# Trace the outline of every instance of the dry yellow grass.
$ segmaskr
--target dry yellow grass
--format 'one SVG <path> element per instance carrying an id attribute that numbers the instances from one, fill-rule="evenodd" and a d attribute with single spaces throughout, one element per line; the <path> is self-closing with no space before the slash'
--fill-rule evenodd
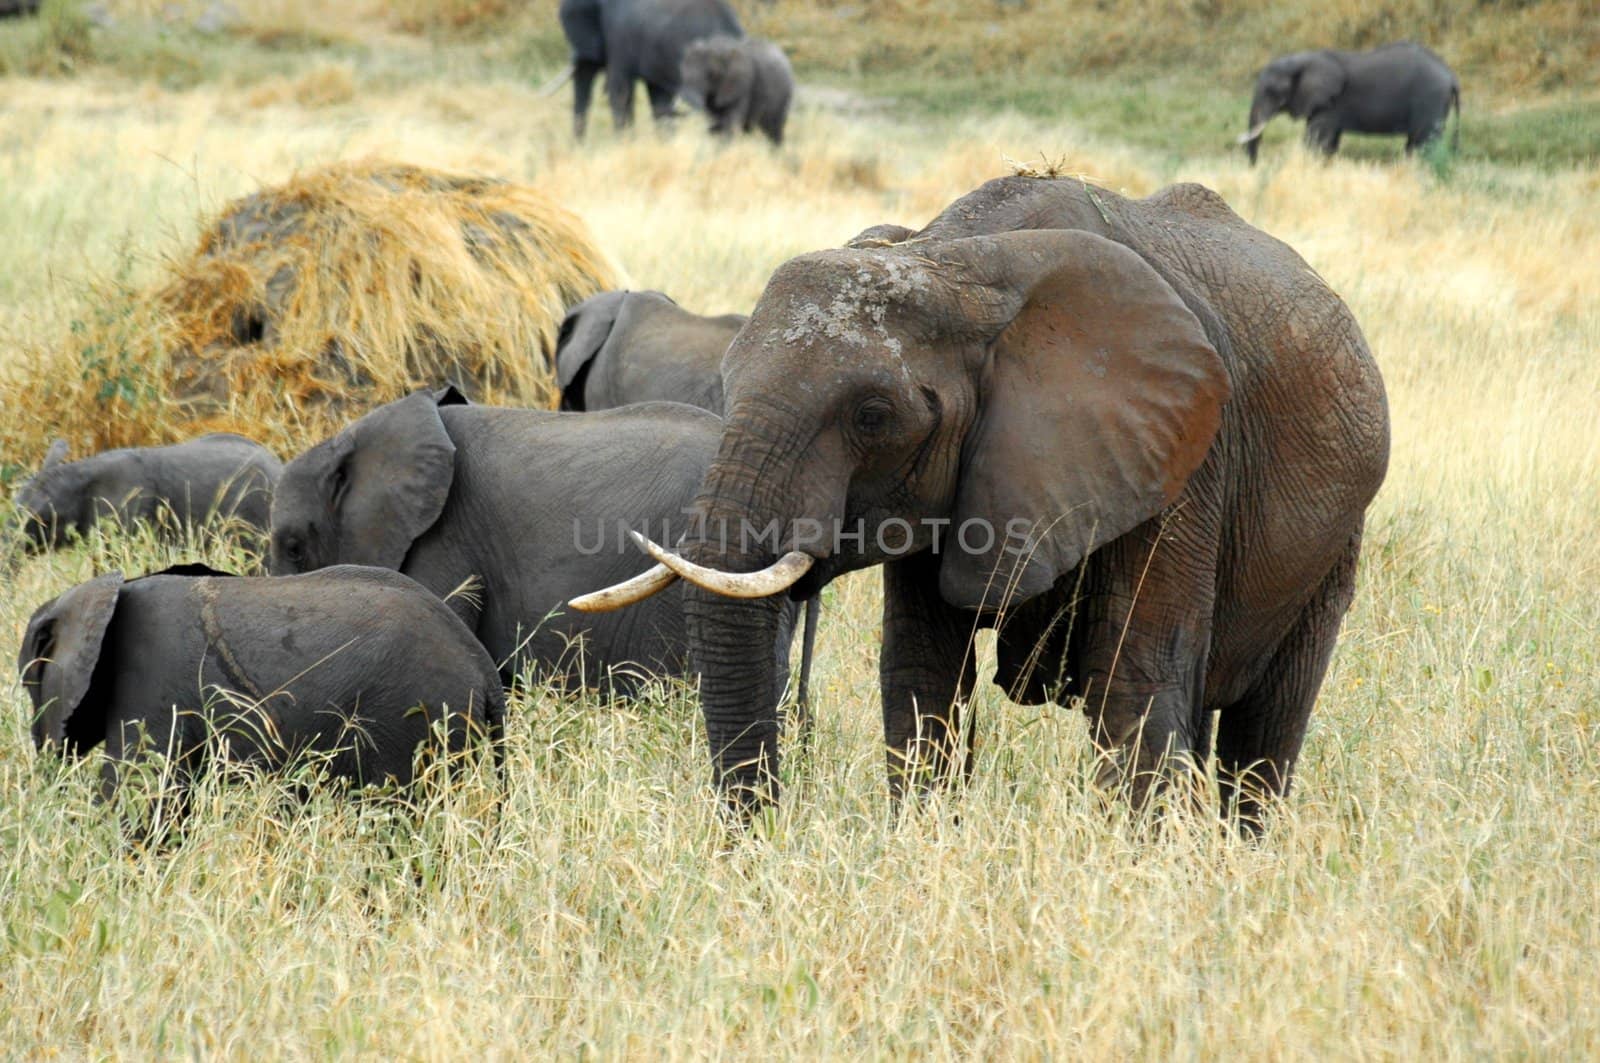
<path id="1" fill-rule="evenodd" d="M 101 290 L 87 320 L 75 319 L 64 342 L 45 347 L 29 362 L 19 384 L 35 397 L 30 409 L 0 432 L 0 442 L 15 453 L 40 448 L 51 437 L 64 434 L 96 447 L 165 442 L 213 430 L 239 431 L 271 445 L 295 449 L 318 440 L 361 412 L 418 388 L 453 380 L 478 401 L 537 406 L 552 404 L 555 333 L 567 307 L 617 283 L 617 274 L 578 219 L 529 185 L 364 159 L 310 170 L 224 206 L 190 255 L 168 264 L 153 289 Z"/>
<path id="2" fill-rule="evenodd" d="M 599 1056 L 1321 1058 L 1594 1057 L 1600 1049 L 1592 959 L 1600 950 L 1594 853 L 1600 852 L 1600 581 L 1599 262 L 1594 254 L 1600 173 L 1541 174 L 1466 164 L 1444 185 L 1418 166 L 1293 158 L 1274 168 L 1213 159 L 1178 165 L 1177 176 L 1214 186 L 1248 219 L 1289 241 L 1348 299 L 1386 373 L 1396 431 L 1390 478 L 1371 513 L 1360 588 L 1307 742 L 1297 789 L 1267 842 L 1252 848 L 1182 819 L 1154 840 L 1098 807 L 1083 722 L 1073 711 L 1022 709 L 983 693 L 975 784 L 895 825 L 885 813 L 876 693 L 877 582 L 846 579 L 827 592 L 813 756 L 790 762 L 787 804 L 761 839 L 731 844 L 714 822 L 699 724 L 681 693 L 625 708 L 535 694 L 513 705 L 504 807 L 485 813 L 481 782 L 439 797 L 415 829 L 325 797 L 296 812 L 269 786 L 207 791 L 187 844 L 163 859 L 127 859 L 81 770 L 62 773 L 34 759 L 16 686 L 0 725 L 0 1040 L 19 1054 L 456 1057 L 593 1053 Z M 20 267 L 0 278 L 0 332 L 23 344 L 55 336 L 83 311 L 81 281 L 125 261 L 130 282 L 150 283 L 161 249 L 193 240 L 196 213 L 309 165 L 376 154 L 527 180 L 578 212 L 638 287 L 659 287 L 698 311 L 748 310 L 777 263 L 883 221 L 917 224 L 1013 159 L 1047 158 L 1136 194 L 1158 186 L 1164 162 L 1007 112 L 922 127 L 801 107 L 784 153 L 745 143 L 719 151 L 694 129 L 572 146 L 563 101 L 500 85 L 425 85 L 331 110 L 261 107 L 215 92 L 130 94 L 119 85 L 8 83 L 0 126 L 0 237 Z M 0 628 L 16 643 L 34 605 L 101 567 L 154 568 L 172 554 L 146 540 L 109 536 L 80 551 L 28 561 L 0 597 Z"/>

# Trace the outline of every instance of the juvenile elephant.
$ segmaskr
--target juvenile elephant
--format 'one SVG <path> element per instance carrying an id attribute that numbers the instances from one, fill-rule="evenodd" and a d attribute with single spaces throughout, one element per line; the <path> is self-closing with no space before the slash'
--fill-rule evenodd
<path id="1" fill-rule="evenodd" d="M 607 93 L 615 127 L 622 129 L 632 124 L 634 82 L 641 79 L 645 83 L 653 115 L 658 121 L 670 115 L 680 84 L 680 68 L 685 50 L 693 41 L 716 35 L 743 37 L 743 30 L 735 13 L 726 0 L 560 0 L 559 18 L 572 52 L 571 72 L 574 85 L 574 133 L 580 141 L 585 133 L 594 79 L 603 68 L 606 74 Z"/>
<path id="2" fill-rule="evenodd" d="M 1010 178 L 992 181 L 958 201 L 903 244 L 885 227 L 864 246 L 806 254 L 780 266 L 724 360 L 726 411 L 722 441 L 695 501 L 697 537 L 648 549 L 660 564 L 633 584 L 680 575 L 717 784 L 740 810 L 776 796 L 777 728 L 763 653 L 788 599 L 809 599 L 840 573 L 882 565 L 884 596 L 880 682 L 892 789 L 967 775 L 972 731 L 959 720 L 977 682 L 971 642 L 976 629 L 998 627 L 998 686 L 1024 703 L 1082 697 L 1110 781 L 1140 802 L 1168 763 L 1210 756 L 1214 710 L 1224 811 L 1255 827 L 1266 799 L 1285 792 L 1352 591 L 1365 510 L 1386 473 L 1389 433 L 1384 386 L 1358 326 L 1343 302 L 1292 249 L 1246 223 L 1209 189 L 1181 184 L 1136 201 L 1073 179 Z M 638 591 L 573 604 L 606 608 L 640 596 Z M 777 525 L 783 535 L 760 538 L 724 531 Z"/>
<path id="3" fill-rule="evenodd" d="M 561 392 L 560 409 L 578 411 L 607 409 L 623 405 L 655 400 L 683 402 L 720 415 L 722 408 L 721 362 L 729 344 L 747 319 L 745 315 L 700 316 L 683 309 L 666 295 L 653 291 L 612 291 L 591 297 L 569 311 L 560 328 L 556 356 L 557 377 Z"/>
<path id="4" fill-rule="evenodd" d="M 302 752 L 328 753 L 327 772 L 357 784 L 412 781 L 414 755 L 442 720 L 449 751 L 460 751 L 474 729 L 497 739 L 505 710 L 502 687 L 492 661 L 448 608 L 412 581 L 396 573 L 348 565 L 287 579 L 233 577 L 191 564 L 129 581 L 114 571 L 80 585 L 39 607 L 28 624 L 19 656 L 19 671 L 35 711 L 31 731 L 36 748 L 56 747 L 71 757 L 87 753 L 103 742 L 108 755 L 101 772 L 100 797 L 111 800 L 128 768 L 148 749 L 170 755 L 180 788 L 192 783 L 207 766 L 208 738 L 222 737 L 229 761 L 280 769 Z"/>
<path id="5" fill-rule="evenodd" d="M 1405 135 L 1407 153 L 1442 134 L 1451 107 L 1458 112 L 1453 146 L 1459 147 L 1459 81 L 1447 65 L 1429 49 L 1411 42 L 1399 42 L 1361 53 L 1328 49 L 1298 53 L 1274 59 L 1258 75 L 1251 106 L 1248 131 L 1239 138 L 1254 165 L 1264 128 L 1272 118 L 1283 111 L 1306 121 L 1306 144 L 1331 156 L 1337 149 L 1343 132 Z"/>
<path id="6" fill-rule="evenodd" d="M 218 433 L 167 446 L 111 450 L 76 461 L 67 461 L 68 445 L 63 439 L 52 444 L 38 473 L 21 487 L 16 497 L 25 536 L 37 547 L 58 547 L 73 533 L 84 535 L 99 519 L 112 518 L 126 524 L 143 520 L 162 530 L 192 527 L 213 519 L 233 519 L 262 532 L 267 528 L 272 490 L 283 465 L 268 449 L 240 435 Z M 174 520 L 161 519 L 165 510 Z"/>
<path id="7" fill-rule="evenodd" d="M 776 145 L 781 145 L 794 88 L 793 71 L 782 49 L 768 40 L 720 36 L 697 41 L 685 51 L 681 67 L 682 93 L 688 102 L 705 110 L 711 119 L 711 133 L 725 135 L 759 129 Z"/>
<path id="8" fill-rule="evenodd" d="M 624 531 L 646 529 L 671 537 L 686 530 L 685 512 L 717 446 L 722 424 L 716 416 L 678 403 L 652 403 L 596 413 L 562 413 L 468 405 L 450 388 L 440 393 L 419 392 L 380 408 L 288 463 L 275 496 L 271 526 L 271 570 L 282 575 L 345 562 L 401 570 L 450 603 L 511 680 L 525 665 L 572 684 L 630 694 L 650 676 L 684 676 L 688 670 L 680 592 L 666 594 L 637 613 L 590 617 L 565 609 L 565 601 L 582 591 L 623 577 L 636 567 L 636 555 Z M 763 670 L 777 699 L 786 681 L 796 605 L 782 610 L 764 653 L 773 658 Z"/>

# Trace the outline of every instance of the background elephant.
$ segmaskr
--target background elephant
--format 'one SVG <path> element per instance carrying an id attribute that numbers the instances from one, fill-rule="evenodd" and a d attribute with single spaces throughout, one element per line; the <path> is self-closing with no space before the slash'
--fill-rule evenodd
<path id="1" fill-rule="evenodd" d="M 389 780 L 409 786 L 415 753 L 448 709 L 447 746 L 459 752 L 474 728 L 497 739 L 503 718 L 504 696 L 494 664 L 449 609 L 409 579 L 392 572 L 346 565 L 287 579 L 233 577 L 193 564 L 125 582 L 118 571 L 102 575 L 44 604 L 32 615 L 20 650 L 18 667 L 35 712 L 31 730 L 36 748 L 56 747 L 74 757 L 105 743 L 108 756 L 101 773 L 100 796 L 108 801 L 147 742 L 171 756 L 179 786 L 191 783 L 205 767 L 210 735 L 225 735 L 230 760 L 269 769 L 282 767 L 303 750 L 329 754 L 328 774 L 361 785 Z"/>
<path id="2" fill-rule="evenodd" d="M 747 319 L 745 315 L 700 316 L 683 309 L 663 293 L 613 291 L 591 297 L 570 310 L 560 327 L 556 358 L 561 410 L 598 410 L 653 400 L 683 402 L 720 415 L 722 408 L 721 362 L 729 344 Z"/>
<path id="3" fill-rule="evenodd" d="M 194 526 L 216 518 L 237 520 L 262 532 L 267 528 L 272 490 L 282 470 L 282 463 L 264 447 L 239 435 L 219 433 L 168 446 L 119 449 L 101 453 L 78 461 L 68 461 L 68 444 L 60 439 L 51 446 L 38 473 L 19 490 L 14 501 L 21 512 L 22 528 L 33 545 L 49 547 L 63 545 L 70 533 L 85 534 L 99 519 L 114 518 L 125 524 L 143 520 L 167 530 Z M 176 522 L 162 520 L 162 510 L 169 511 Z"/>
<path id="4" fill-rule="evenodd" d="M 686 530 L 685 513 L 719 443 L 722 422 L 712 414 L 680 404 L 652 403 L 597 413 L 575 414 L 466 405 L 451 388 L 440 393 L 418 392 L 374 411 L 288 463 L 271 510 L 271 569 L 276 574 L 303 572 L 343 562 L 400 570 L 449 602 L 498 663 L 508 681 L 530 664 L 543 675 L 628 694 L 650 677 L 687 674 L 686 636 L 679 592 L 666 594 L 638 613 L 591 618 L 563 608 L 572 595 L 632 573 L 638 555 L 622 531 L 624 527 L 672 537 Z M 775 701 L 786 681 L 796 605 L 783 610 L 766 650 Z"/>
<path id="5" fill-rule="evenodd" d="M 1307 51 L 1274 59 L 1258 75 L 1249 116 L 1249 129 L 1240 139 L 1253 165 L 1265 125 L 1281 111 L 1306 121 L 1305 143 L 1329 155 L 1337 150 L 1342 133 L 1405 134 L 1407 153 L 1442 133 L 1451 107 L 1457 111 L 1454 146 L 1459 147 L 1459 81 L 1447 65 L 1429 49 L 1411 42 L 1400 42 L 1361 52 L 1330 50 Z"/>
<path id="6" fill-rule="evenodd" d="M 705 110 L 711 119 L 711 133 L 730 134 L 760 129 L 775 145 L 781 145 L 794 88 L 793 70 L 781 49 L 770 41 L 747 38 L 717 36 L 695 42 L 685 52 L 681 66 L 682 92 L 688 102 Z"/>
<path id="7" fill-rule="evenodd" d="M 715 35 L 743 37 L 743 28 L 727 0 L 561 0 L 559 18 L 572 51 L 574 92 L 574 131 L 579 140 L 584 137 L 594 78 L 604 68 L 609 102 L 615 126 L 620 129 L 631 125 L 635 79 L 644 81 L 654 117 L 659 120 L 669 115 L 680 84 L 680 67 L 685 50 L 694 41 Z"/>
<path id="8" fill-rule="evenodd" d="M 1208 189 L 1182 184 L 1134 201 L 1074 179 L 1012 178 L 993 181 L 956 202 L 907 243 L 804 254 L 779 268 L 725 359 L 726 429 L 695 504 L 700 528 L 782 527 L 781 541 L 724 534 L 685 539 L 676 555 L 655 545 L 659 574 L 679 574 L 717 782 L 740 808 L 776 794 L 777 727 L 760 648 L 772 637 L 786 597 L 809 599 L 838 574 L 872 565 L 885 570 L 881 691 L 893 790 L 967 773 L 971 732 L 958 718 L 976 683 L 971 639 L 978 628 L 999 627 L 997 684 L 1027 703 L 1082 696 L 1111 781 L 1125 781 L 1140 801 L 1164 757 L 1207 758 L 1215 710 L 1224 810 L 1256 825 L 1264 796 L 1284 793 L 1352 590 L 1365 510 L 1385 474 L 1389 439 L 1385 390 L 1357 325 L 1344 304 L 1290 248 L 1245 223 Z"/>

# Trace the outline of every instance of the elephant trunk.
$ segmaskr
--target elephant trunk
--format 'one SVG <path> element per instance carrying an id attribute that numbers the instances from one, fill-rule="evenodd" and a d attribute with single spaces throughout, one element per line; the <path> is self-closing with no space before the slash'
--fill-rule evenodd
<path id="1" fill-rule="evenodd" d="M 783 604 L 780 598 L 745 600 L 730 599 L 691 585 L 684 587 L 683 608 L 691 650 L 691 664 L 700 677 L 700 695 L 715 780 L 730 809 L 741 821 L 762 806 L 776 801 L 779 795 L 778 700 L 777 664 L 774 652 Z"/>
<path id="2" fill-rule="evenodd" d="M 1238 143 L 1244 146 L 1249 161 L 1253 166 L 1257 159 L 1260 144 L 1265 127 L 1276 112 L 1258 90 L 1252 102 L 1249 118 L 1249 129 L 1239 138 Z"/>
<path id="3" fill-rule="evenodd" d="M 792 550 L 779 559 L 782 548 L 770 533 L 803 511 L 790 490 L 792 479 L 773 471 L 795 468 L 794 454 L 788 452 L 799 434 L 768 422 L 772 412 L 764 410 L 743 425 L 731 424 L 695 504 L 696 520 L 676 553 L 684 560 L 683 607 L 692 665 L 700 680 L 700 694 L 715 779 L 730 808 L 741 819 L 778 798 L 780 667 L 774 651 L 787 600 L 781 590 L 809 569 L 812 558 Z M 767 597 L 734 596 L 705 570 L 763 581 Z"/>

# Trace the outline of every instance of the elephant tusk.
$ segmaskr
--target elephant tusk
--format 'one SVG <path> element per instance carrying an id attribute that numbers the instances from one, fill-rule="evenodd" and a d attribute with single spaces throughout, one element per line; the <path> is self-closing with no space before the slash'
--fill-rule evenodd
<path id="1" fill-rule="evenodd" d="M 1260 137 L 1270 119 L 1258 123 L 1245 133 L 1238 138 L 1237 143 L 1242 144 L 1246 144 Z"/>
<path id="2" fill-rule="evenodd" d="M 603 612 L 612 611 L 648 598 L 660 592 L 678 580 L 679 576 L 664 564 L 657 564 L 649 570 L 624 582 L 573 599 L 568 603 L 574 609 L 584 612 Z"/>
<path id="3" fill-rule="evenodd" d="M 550 80 L 536 92 L 536 96 L 540 98 L 550 96 L 575 75 L 576 63 L 569 63 L 564 70 Z"/>
<path id="4" fill-rule="evenodd" d="M 747 599 L 764 598 L 785 591 L 807 573 L 816 559 L 801 551 L 790 551 L 773 564 L 757 572 L 739 574 L 723 572 L 693 563 L 667 550 L 637 532 L 630 531 L 630 535 L 638 545 L 658 561 L 686 580 L 703 589 L 729 597 Z"/>

